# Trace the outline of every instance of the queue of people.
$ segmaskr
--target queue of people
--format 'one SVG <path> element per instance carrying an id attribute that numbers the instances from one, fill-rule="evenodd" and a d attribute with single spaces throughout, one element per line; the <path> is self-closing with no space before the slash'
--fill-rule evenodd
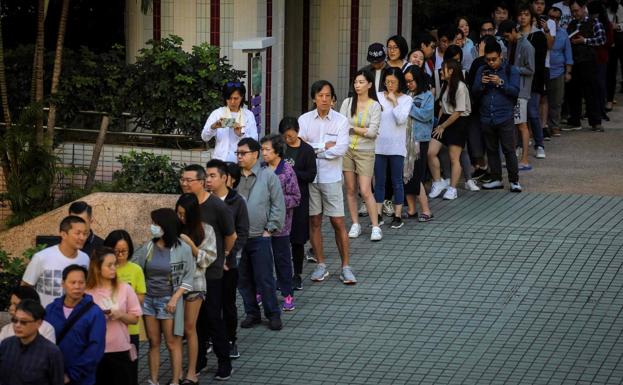
<path id="1" fill-rule="evenodd" d="M 253 114 L 245 106 L 246 87 L 240 82 L 227 82 L 223 89 L 223 106 L 210 113 L 201 135 L 205 142 L 215 138 L 214 158 L 205 165 L 186 165 L 179 178 L 182 193 L 175 206 L 150 212 L 149 241 L 136 249 L 128 232 L 122 229 L 113 231 L 103 240 L 92 232 L 93 210 L 86 202 L 74 202 L 59 226 L 59 244 L 36 253 L 28 265 L 20 287 L 13 289 L 10 304 L 11 324 L 0 330 L 0 384 L 36 383 L 85 385 L 138 383 L 139 318 L 143 318 L 148 342 L 149 385 L 161 384 L 160 347 L 164 341 L 172 368 L 166 384 L 198 384 L 211 350 L 217 358 L 216 380 L 230 379 L 233 361 L 241 356 L 237 343 L 237 328 L 252 328 L 264 322 L 271 331 L 283 329 L 282 313 L 296 310 L 295 292 L 303 289 L 303 263 L 307 241 L 312 245 L 307 257 L 316 263 L 310 281 L 323 282 L 331 276 L 322 236 L 323 216 L 328 216 L 339 257 L 339 278 L 346 286 L 358 283 L 351 262 L 349 242 L 366 231 L 361 218 L 369 216 L 371 241 L 382 241 L 386 216 L 392 218 L 385 231 L 396 231 L 412 220 L 424 223 L 434 219 L 428 199 L 457 200 L 462 176 L 466 191 L 504 189 L 502 166 L 506 166 L 510 192 L 521 193 L 520 174 L 531 170 L 530 141 L 535 159 L 545 159 L 545 142 L 567 130 L 578 130 L 585 112 L 592 130 L 602 132 L 601 122 L 613 106 L 613 82 L 601 79 L 616 77 L 617 63 L 621 58 L 623 9 L 617 1 L 564 1 L 547 8 L 543 0 L 534 0 L 517 8 L 515 21 L 508 6 L 501 1 L 473 35 L 468 18 L 459 16 L 454 24 L 420 37 L 410 52 L 406 39 L 397 35 L 368 47 L 368 65 L 354 74 L 351 93 L 339 106 L 334 86 L 324 79 L 313 83 L 309 94 L 314 108 L 298 117 L 283 117 L 278 133 L 260 138 Z M 237 291 L 242 299 L 245 316 L 239 323 L 236 304 Z M 351 223 L 347 232 L 346 209 Z"/>

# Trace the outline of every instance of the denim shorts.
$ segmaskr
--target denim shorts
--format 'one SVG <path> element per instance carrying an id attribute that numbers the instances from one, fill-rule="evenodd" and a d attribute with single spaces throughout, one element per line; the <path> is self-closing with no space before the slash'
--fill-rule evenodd
<path id="1" fill-rule="evenodd" d="M 153 297 L 146 295 L 144 299 L 143 308 L 143 316 L 152 316 L 160 320 L 170 319 L 174 319 L 174 315 L 166 311 L 166 306 L 172 296 Z"/>

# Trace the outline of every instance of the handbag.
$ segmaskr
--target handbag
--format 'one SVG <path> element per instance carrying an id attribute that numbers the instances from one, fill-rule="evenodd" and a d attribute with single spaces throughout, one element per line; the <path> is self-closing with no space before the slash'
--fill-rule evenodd
<path id="1" fill-rule="evenodd" d="M 59 345 L 64 338 L 79 319 L 94 306 L 94 302 L 89 302 L 77 312 L 72 312 L 69 318 L 59 333 L 56 339 L 56 344 Z"/>

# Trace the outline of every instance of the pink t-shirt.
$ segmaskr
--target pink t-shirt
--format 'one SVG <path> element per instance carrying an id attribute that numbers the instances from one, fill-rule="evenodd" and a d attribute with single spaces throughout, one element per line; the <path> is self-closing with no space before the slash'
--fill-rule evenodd
<path id="1" fill-rule="evenodd" d="M 111 289 L 100 288 L 90 289 L 86 292 L 93 296 L 94 302 L 103 310 L 111 310 L 118 309 L 126 313 L 134 315 L 141 316 L 142 312 L 138 298 L 131 286 L 121 281 L 113 299 Z M 131 347 L 127 325 L 119 320 L 114 320 L 107 316 L 106 319 L 106 340 L 105 353 L 128 351 Z"/>

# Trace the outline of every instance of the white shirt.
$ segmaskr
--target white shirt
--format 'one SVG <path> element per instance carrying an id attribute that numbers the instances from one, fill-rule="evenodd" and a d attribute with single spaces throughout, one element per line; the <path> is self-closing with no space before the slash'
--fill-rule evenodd
<path id="1" fill-rule="evenodd" d="M 240 136 L 236 135 L 233 128 L 227 127 L 219 128 L 215 130 L 210 127 L 224 116 L 225 108 L 218 108 L 211 113 L 205 124 L 201 134 L 202 140 L 208 142 L 212 137 L 216 136 L 216 140 L 215 149 L 213 154 L 213 158 L 228 162 L 233 162 L 237 163 L 237 158 L 235 154 L 239 140 L 245 137 L 249 137 L 258 140 L 258 135 L 256 122 L 253 113 L 246 108 L 241 108 L 240 112 L 244 113 L 245 125 L 242 129 L 244 135 Z M 234 112 L 231 117 L 235 117 Z"/>
<path id="2" fill-rule="evenodd" d="M 449 88 L 447 88 L 442 96 L 441 101 L 441 106 L 444 114 L 450 115 L 455 112 L 461 112 L 460 116 L 464 117 L 471 115 L 471 105 L 470 100 L 469 91 L 465 83 L 461 81 L 458 86 L 456 92 L 455 96 L 455 100 L 456 106 L 454 107 L 449 103 L 448 96 Z"/>
<path id="3" fill-rule="evenodd" d="M 548 18 L 547 23 L 547 27 L 549 31 L 549 35 L 553 38 L 555 38 L 557 29 L 556 22 Z M 545 65 L 546 68 L 550 68 L 550 49 L 548 49 L 546 54 Z"/>
<path id="4" fill-rule="evenodd" d="M 553 3 L 553 7 L 555 7 L 559 8 L 562 12 L 561 18 L 559 22 L 559 25 L 561 28 L 566 30 L 568 26 L 573 19 L 573 17 L 569 6 L 565 4 L 561 1 L 554 4 Z"/>
<path id="5" fill-rule="evenodd" d="M 439 53 L 439 48 L 436 48 L 435 51 L 435 57 L 436 55 L 435 64 L 435 68 L 433 69 L 437 70 L 441 69 L 444 59 L 443 55 Z"/>
<path id="6" fill-rule="evenodd" d="M 22 280 L 28 284 L 34 286 L 40 297 L 41 304 L 44 308 L 55 299 L 63 295 L 62 282 L 62 272 L 68 265 L 77 264 L 88 269 L 89 263 L 89 256 L 80 250 L 75 258 L 69 258 L 62 254 L 58 245 L 56 245 L 42 250 L 35 254 L 28 265 L 24 274 Z"/>
<path id="7" fill-rule="evenodd" d="M 412 104 L 412 98 L 405 94 L 398 97 L 398 102 L 395 107 L 387 100 L 384 93 L 380 93 L 377 95 L 382 108 L 381 119 L 379 133 L 376 140 L 375 153 L 382 155 L 395 155 L 406 156 L 406 132 L 408 119 Z"/>
<path id="8" fill-rule="evenodd" d="M 298 120 L 300 128 L 299 133 L 299 137 L 310 145 L 315 149 L 317 157 L 317 173 L 314 183 L 334 183 L 342 180 L 342 158 L 348 149 L 349 141 L 349 130 L 348 119 L 333 109 L 330 110 L 326 117 L 322 118 L 319 116 L 317 108 L 300 116 Z M 336 145 L 326 150 L 324 148 L 326 142 L 336 142 Z"/>
<path id="9" fill-rule="evenodd" d="M 55 344 L 56 343 L 55 330 L 53 326 L 49 323 L 47 321 L 43 320 L 41 325 L 38 330 L 39 334 L 41 335 L 51 342 Z M 15 335 L 14 329 L 12 323 L 6 325 L 1 329 L 0 334 L 0 342 L 7 338 L 11 337 Z"/>

